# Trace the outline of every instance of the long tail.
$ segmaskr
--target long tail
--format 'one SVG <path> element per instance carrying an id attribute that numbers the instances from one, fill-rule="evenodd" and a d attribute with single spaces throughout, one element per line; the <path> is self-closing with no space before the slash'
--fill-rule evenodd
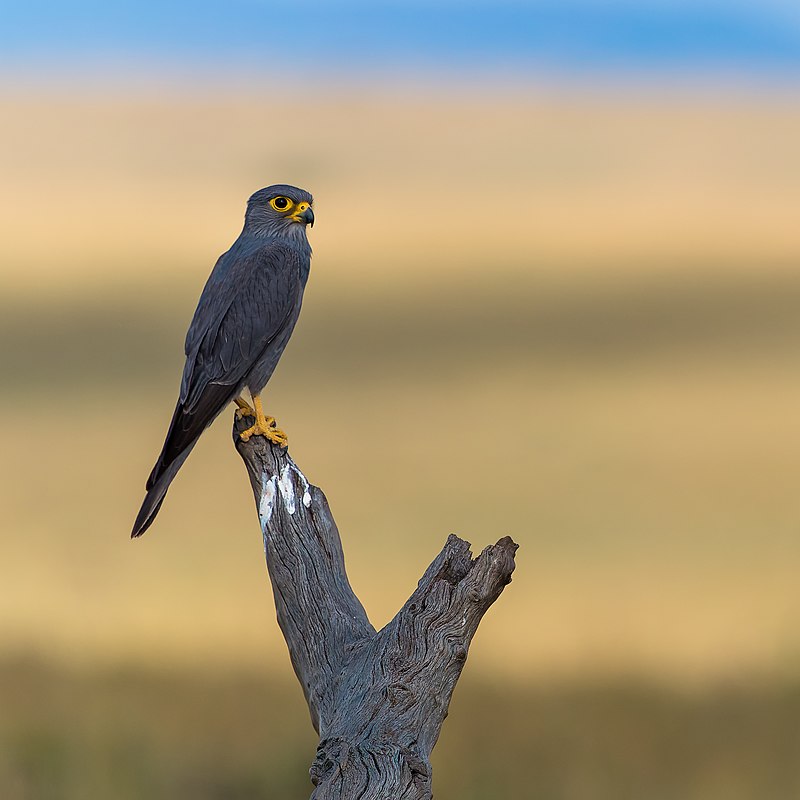
<path id="1" fill-rule="evenodd" d="M 193 443 L 177 458 L 171 463 L 155 483 L 149 487 L 140 510 L 138 514 L 131 533 L 131 538 L 139 537 L 148 529 L 154 520 L 165 498 L 169 486 L 191 451 Z"/>
<path id="2" fill-rule="evenodd" d="M 170 484 L 189 455 L 203 431 L 225 407 L 231 399 L 231 387 L 214 384 L 208 384 L 196 406 L 191 412 L 187 412 L 182 403 L 178 402 L 161 452 L 146 484 L 147 493 L 132 529 L 131 538 L 139 537 L 148 529 L 154 520 L 163 502 Z"/>

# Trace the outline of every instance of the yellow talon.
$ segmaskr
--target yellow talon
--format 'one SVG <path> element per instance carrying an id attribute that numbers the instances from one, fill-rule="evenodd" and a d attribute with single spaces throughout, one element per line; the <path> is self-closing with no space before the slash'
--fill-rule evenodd
<path id="1" fill-rule="evenodd" d="M 236 414 L 238 420 L 246 416 L 250 417 L 254 417 L 256 414 L 255 410 L 242 398 L 238 397 L 234 401 L 238 407 Z"/>
<path id="2" fill-rule="evenodd" d="M 284 432 L 276 427 L 276 422 L 274 417 L 264 415 L 260 398 L 260 396 L 256 395 L 252 399 L 255 407 L 254 412 L 248 416 L 255 416 L 256 420 L 255 424 L 240 434 L 241 441 L 247 442 L 253 435 L 263 435 L 269 441 L 282 447 L 286 447 L 288 443 L 288 437 Z M 244 416 L 244 412 L 240 404 L 240 409 Z"/>

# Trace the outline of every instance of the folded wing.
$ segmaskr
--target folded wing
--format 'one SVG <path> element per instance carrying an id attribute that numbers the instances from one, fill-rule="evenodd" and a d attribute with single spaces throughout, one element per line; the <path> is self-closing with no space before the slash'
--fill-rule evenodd
<path id="1" fill-rule="evenodd" d="M 246 377 L 288 325 L 294 324 L 303 287 L 299 254 L 290 247 L 274 242 L 247 255 L 236 255 L 232 249 L 219 260 L 205 287 L 186 338 L 186 360 L 179 397 L 162 450 L 146 484 L 147 493 L 133 528 L 132 537 L 140 536 L 152 524 L 170 484 L 202 433 L 240 390 Z"/>

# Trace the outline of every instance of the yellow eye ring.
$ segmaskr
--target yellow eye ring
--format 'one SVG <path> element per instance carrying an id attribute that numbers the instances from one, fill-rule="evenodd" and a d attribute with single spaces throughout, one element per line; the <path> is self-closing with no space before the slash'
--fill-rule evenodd
<path id="1" fill-rule="evenodd" d="M 293 207 L 293 203 L 289 198 L 282 196 L 272 198 L 269 202 L 271 207 L 275 210 L 281 213 L 287 212 Z"/>

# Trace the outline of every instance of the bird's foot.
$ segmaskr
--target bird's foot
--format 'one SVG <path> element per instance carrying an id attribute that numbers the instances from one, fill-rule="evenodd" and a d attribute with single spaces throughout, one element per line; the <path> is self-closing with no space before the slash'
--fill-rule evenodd
<path id="1" fill-rule="evenodd" d="M 246 416 L 249 417 L 256 417 L 256 412 L 246 401 L 241 398 L 235 398 L 235 402 L 238 407 L 236 413 L 237 420 Z"/>
<path id="2" fill-rule="evenodd" d="M 286 447 L 288 443 L 288 438 L 285 432 L 277 428 L 275 418 L 270 416 L 261 415 L 256 412 L 256 423 L 252 426 L 241 433 L 240 437 L 242 441 L 247 442 L 253 435 L 262 435 L 269 441 L 282 447 Z"/>

